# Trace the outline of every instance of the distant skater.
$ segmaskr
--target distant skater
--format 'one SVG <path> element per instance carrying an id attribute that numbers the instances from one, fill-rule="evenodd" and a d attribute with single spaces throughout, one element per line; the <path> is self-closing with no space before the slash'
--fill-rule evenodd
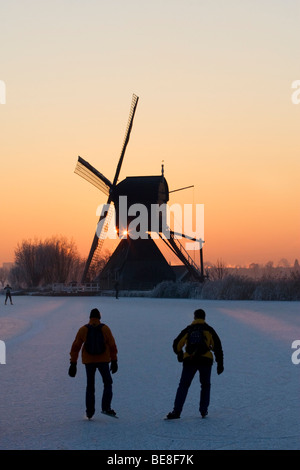
<path id="1" fill-rule="evenodd" d="M 194 321 L 182 331 L 173 342 L 173 349 L 178 358 L 178 361 L 183 363 L 181 378 L 178 387 L 175 398 L 173 411 L 167 414 L 166 419 L 179 419 L 188 393 L 189 388 L 196 373 L 198 370 L 201 387 L 200 394 L 199 411 L 203 419 L 207 416 L 210 399 L 210 391 L 211 385 L 210 381 L 213 362 L 213 356 L 212 352 L 213 350 L 217 364 L 217 375 L 221 374 L 224 370 L 223 361 L 223 353 L 221 341 L 214 329 L 205 322 L 205 310 L 199 309 L 194 312 Z"/>
<path id="2" fill-rule="evenodd" d="M 118 299 L 119 297 L 119 283 L 117 280 L 115 283 L 115 298 Z"/>
<path id="3" fill-rule="evenodd" d="M 6 305 L 7 303 L 7 301 L 9 298 L 11 305 L 13 305 L 11 293 L 12 287 L 8 284 L 7 284 L 4 289 L 6 291 L 5 304 Z"/>
<path id="4" fill-rule="evenodd" d="M 117 372 L 118 368 L 117 357 L 117 348 L 115 340 L 109 327 L 100 322 L 101 315 L 98 309 L 95 308 L 90 311 L 89 323 L 81 327 L 78 331 L 70 351 L 70 358 L 69 377 L 75 377 L 77 370 L 77 361 L 79 353 L 82 347 L 82 362 L 85 366 L 87 383 L 86 384 L 86 415 L 88 419 L 91 419 L 95 412 L 95 379 L 96 369 L 101 375 L 103 383 L 103 390 L 101 408 L 102 406 L 102 413 L 115 417 L 117 413 L 111 407 L 111 403 L 113 394 L 112 389 L 112 385 L 113 381 L 111 375 Z"/>

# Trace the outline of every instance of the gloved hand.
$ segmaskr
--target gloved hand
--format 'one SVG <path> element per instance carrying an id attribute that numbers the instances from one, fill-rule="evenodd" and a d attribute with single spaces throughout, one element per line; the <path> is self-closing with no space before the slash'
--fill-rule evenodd
<path id="1" fill-rule="evenodd" d="M 112 373 L 112 374 L 116 373 L 118 369 L 118 365 L 117 360 L 113 360 L 115 361 L 111 361 L 110 370 Z"/>
<path id="2" fill-rule="evenodd" d="M 217 374 L 219 375 L 223 373 L 224 369 L 224 368 L 223 364 L 217 364 Z"/>
<path id="3" fill-rule="evenodd" d="M 184 355 L 182 350 L 178 353 L 177 354 L 177 358 L 178 362 L 183 362 L 183 357 Z"/>
<path id="4" fill-rule="evenodd" d="M 77 372 L 77 363 L 71 362 L 70 365 L 68 373 L 70 377 L 75 377 Z"/>

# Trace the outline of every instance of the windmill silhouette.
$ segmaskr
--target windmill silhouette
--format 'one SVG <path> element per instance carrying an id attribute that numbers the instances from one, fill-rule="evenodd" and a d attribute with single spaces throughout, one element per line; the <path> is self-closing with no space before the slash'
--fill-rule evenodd
<path id="1" fill-rule="evenodd" d="M 143 237 L 131 238 L 128 227 L 133 218 L 128 215 L 124 223 L 120 216 L 120 198 L 126 195 L 128 207 L 138 204 L 143 204 L 147 209 L 149 216 L 147 227 L 151 227 L 151 207 L 154 203 L 160 206 L 169 200 L 169 190 L 167 182 L 164 176 L 164 168 L 162 164 L 161 176 L 132 176 L 118 182 L 121 169 L 126 149 L 128 144 L 139 97 L 133 94 L 129 116 L 122 148 L 115 174 L 112 182 L 81 157 L 78 157 L 75 173 L 91 183 L 108 196 L 107 202 L 100 216 L 96 230 L 85 266 L 82 278 L 82 283 L 95 281 L 99 281 L 102 288 L 111 288 L 117 281 L 120 288 L 133 289 L 151 288 L 163 280 L 175 280 L 175 272 L 168 263 L 150 235 L 143 233 Z M 187 252 L 174 233 L 170 229 L 167 238 L 162 236 L 161 230 L 165 222 L 160 219 L 157 232 L 161 238 L 186 267 L 192 279 L 204 281 L 203 270 L 202 245 L 200 243 L 200 269 Z M 116 229 L 121 240 L 105 266 L 99 274 L 99 262 L 101 258 L 101 251 L 115 207 Z M 195 241 L 194 237 L 183 236 Z"/>

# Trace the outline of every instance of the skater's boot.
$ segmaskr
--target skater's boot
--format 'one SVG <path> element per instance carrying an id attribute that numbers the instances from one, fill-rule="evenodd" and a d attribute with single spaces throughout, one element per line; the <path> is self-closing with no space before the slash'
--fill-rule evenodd
<path id="1" fill-rule="evenodd" d="M 179 419 L 180 417 L 180 413 L 173 411 L 171 412 L 169 412 L 166 417 L 166 419 L 170 419 L 168 420 L 175 419 Z"/>

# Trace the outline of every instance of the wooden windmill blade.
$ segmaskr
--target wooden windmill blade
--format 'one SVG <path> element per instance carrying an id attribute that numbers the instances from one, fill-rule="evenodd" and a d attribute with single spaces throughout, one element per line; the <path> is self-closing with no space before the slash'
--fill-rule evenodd
<path id="1" fill-rule="evenodd" d="M 110 201 L 110 195 L 112 184 L 104 175 L 97 170 L 90 164 L 81 157 L 79 156 L 75 169 L 75 173 L 77 174 L 87 181 L 92 184 L 101 191 L 108 196 L 108 204 Z M 87 278 L 88 271 L 90 267 L 93 257 L 97 249 L 99 253 L 104 240 L 101 236 L 101 231 L 99 237 L 96 230 L 93 241 L 91 246 L 89 255 L 85 266 L 84 271 L 82 278 L 83 283 Z M 106 228 L 105 220 L 101 220 L 107 218 L 108 212 L 99 218 L 98 226 L 102 226 L 103 231 L 105 226 Z M 98 252 L 98 256 L 94 258 L 94 265 L 96 264 L 96 260 L 99 256 Z M 101 247 L 99 244 L 99 239 L 102 239 Z"/>
<path id="2" fill-rule="evenodd" d="M 99 189 L 107 194 L 108 196 L 107 204 L 109 205 L 113 202 L 114 194 L 114 190 L 117 184 L 126 149 L 128 144 L 133 123 L 134 117 L 139 97 L 133 94 L 129 116 L 122 148 L 114 179 L 112 184 L 111 182 L 87 162 L 80 157 L 79 156 L 75 172 L 93 184 Z M 101 215 L 97 225 L 102 227 L 100 233 L 96 230 L 84 270 L 82 278 L 82 282 L 85 282 L 88 278 L 92 278 L 95 274 L 95 270 L 99 256 L 103 243 L 103 231 L 106 230 L 108 223 L 109 225 L 108 217 L 111 217 L 109 209 L 106 213 Z"/>
<path id="3" fill-rule="evenodd" d="M 135 113 L 139 97 L 133 93 L 131 105 L 130 112 L 127 125 L 124 139 L 120 157 L 113 182 L 112 189 L 112 193 L 117 183 L 120 172 L 124 157 L 125 153 L 129 140 L 134 118 Z"/>
<path id="4" fill-rule="evenodd" d="M 77 164 L 74 172 L 80 176 L 84 179 L 92 184 L 106 195 L 109 195 L 112 184 L 104 175 L 97 170 L 89 163 L 79 156 Z"/>
<path id="5" fill-rule="evenodd" d="M 105 204 L 108 208 L 100 217 L 97 226 L 99 230 L 96 230 L 87 260 L 85 266 L 81 282 L 85 282 L 88 280 L 92 280 L 96 272 L 98 263 L 100 260 L 100 255 L 103 243 L 106 237 L 106 233 L 112 216 L 112 204 Z"/>

